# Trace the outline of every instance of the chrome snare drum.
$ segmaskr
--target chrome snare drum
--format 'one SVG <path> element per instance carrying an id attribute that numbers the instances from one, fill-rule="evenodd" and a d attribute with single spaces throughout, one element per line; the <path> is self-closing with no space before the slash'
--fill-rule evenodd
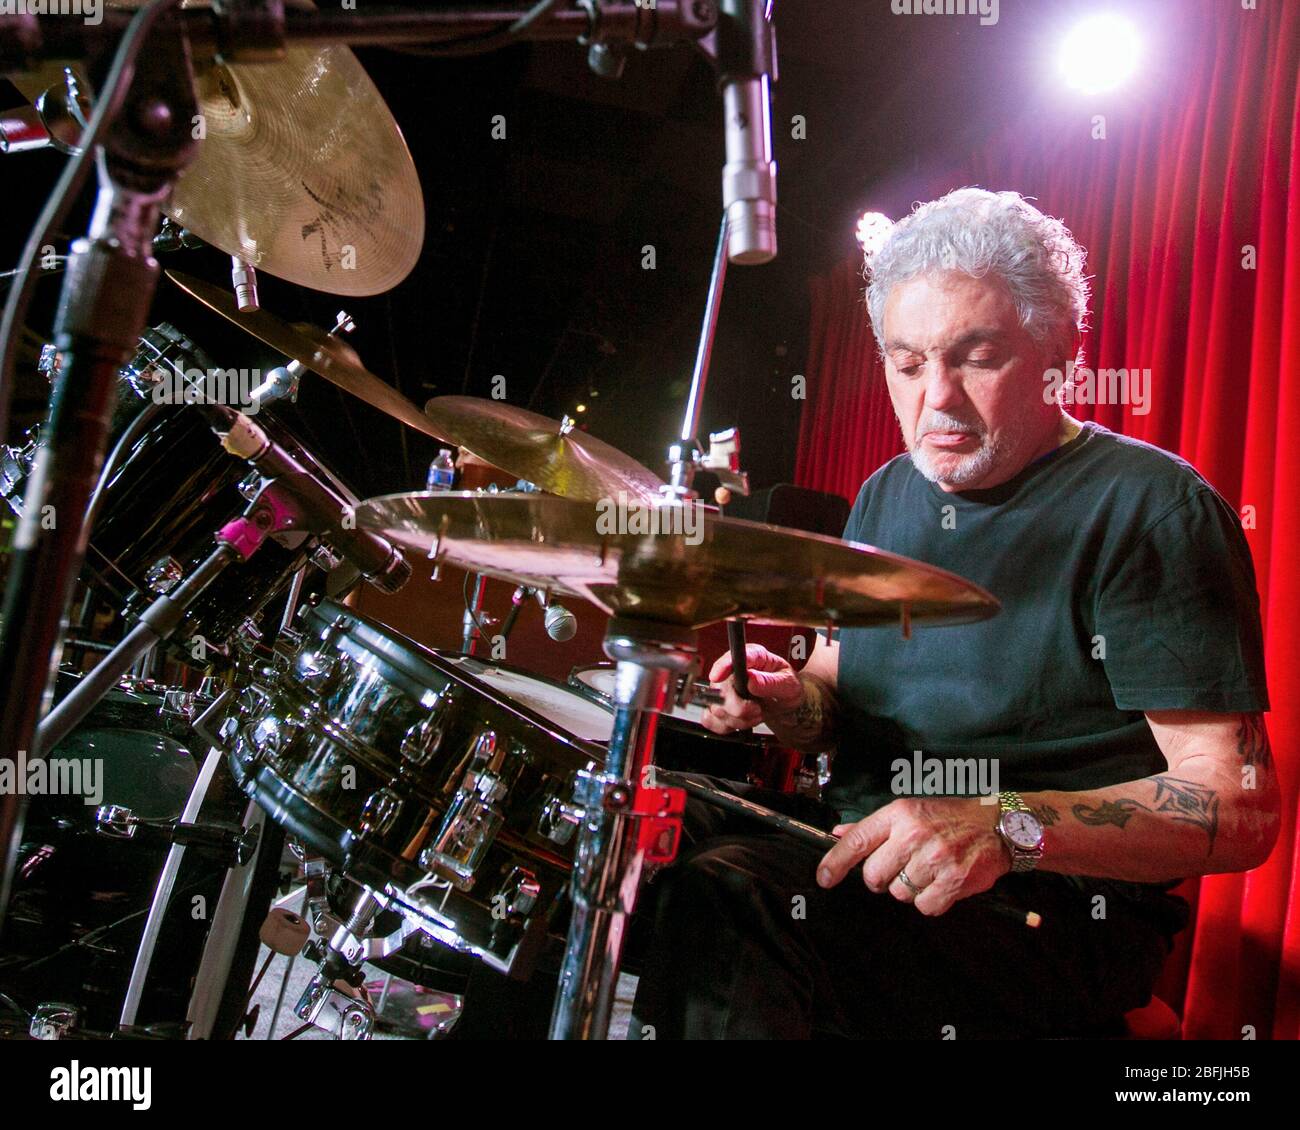
<path id="1" fill-rule="evenodd" d="M 303 640 L 268 686 L 244 692 L 243 704 L 224 729 L 233 769 L 242 786 L 275 820 L 436 939 L 508 971 L 529 928 L 544 930 L 548 912 L 567 881 L 577 816 L 571 804 L 575 772 L 599 763 L 601 750 L 473 675 L 472 663 L 437 654 L 336 603 L 325 601 L 302 612 Z"/>

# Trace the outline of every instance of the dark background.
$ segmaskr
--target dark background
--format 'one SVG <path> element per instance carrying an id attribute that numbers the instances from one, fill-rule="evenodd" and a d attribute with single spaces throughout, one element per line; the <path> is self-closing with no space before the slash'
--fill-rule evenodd
<path id="1" fill-rule="evenodd" d="M 261 276 L 261 305 L 284 318 L 328 325 L 343 307 L 359 322 L 351 341 L 366 365 L 418 404 L 442 394 L 490 395 L 494 374 L 506 376 L 507 401 L 556 418 L 585 402 L 584 427 L 657 470 L 680 423 L 700 327 L 721 209 L 722 111 L 711 64 L 690 47 L 636 53 L 617 82 L 594 77 L 578 44 L 524 44 L 469 59 L 425 59 L 378 49 L 357 51 L 405 134 L 423 186 L 427 233 L 418 263 L 406 281 L 381 297 L 340 299 Z M 918 186 L 1060 84 L 1050 68 L 1055 39 L 1088 3 L 1002 0 L 997 26 L 981 27 L 976 16 L 898 16 L 886 0 L 776 0 L 779 78 L 774 88 L 773 133 L 778 167 L 778 258 L 770 265 L 729 270 L 701 431 L 741 426 L 743 463 L 756 489 L 793 479 L 801 403 L 790 396 L 791 378 L 807 364 L 809 278 L 855 252 L 855 220 L 867 207 L 897 218 L 909 209 Z M 302 438 L 363 497 L 421 487 L 437 445 L 308 374 L 297 409 L 284 409 Z M 283 360 L 162 281 L 151 322 L 169 319 L 224 366 L 269 368 Z M 0 259 L 11 264 L 65 158 L 45 151 L 0 160 L 5 208 L 0 224 Z M 410 633 L 445 646 L 460 605 L 457 583 L 403 595 L 424 626 Z M 212 249 L 164 255 L 162 264 L 227 285 L 228 259 Z M 15 429 L 43 415 L 48 385 L 28 367 L 20 375 L 14 407 Z M 49 332 L 59 275 L 41 281 L 31 321 L 35 341 Z M 90 192 L 57 247 L 85 229 Z M 491 138 L 491 120 L 506 115 L 508 139 Z M 656 247 L 657 270 L 642 270 L 642 247 Z M 806 118 L 806 140 L 792 138 L 792 116 Z M 21 96 L 0 82 L 0 96 L 17 106 Z M 536 624 L 521 616 L 520 638 L 526 643 Z"/>
<path id="2" fill-rule="evenodd" d="M 352 341 L 366 364 L 419 404 L 434 394 L 489 395 L 493 374 L 505 375 L 508 401 L 554 417 L 587 403 L 585 427 L 649 465 L 657 464 L 679 424 L 698 336 L 720 214 L 723 143 L 721 106 L 709 61 L 688 47 L 634 54 L 621 81 L 593 76 L 577 43 L 526 44 L 471 59 L 421 59 L 380 49 L 357 52 L 403 130 L 421 178 L 428 226 L 423 250 L 413 274 L 387 295 L 366 299 L 329 297 L 262 277 L 263 307 L 290 320 L 312 319 L 328 326 L 343 307 L 360 323 Z M 1044 27 L 1059 28 L 1072 4 L 1002 3 L 998 26 L 980 28 L 977 17 L 894 16 L 887 0 L 777 0 L 779 70 L 774 102 L 774 140 L 779 169 L 779 257 L 771 265 L 730 270 L 703 421 L 708 430 L 741 425 L 744 463 L 757 487 L 792 478 L 799 403 L 790 397 L 790 376 L 803 371 L 807 350 L 807 277 L 854 251 L 855 218 L 867 206 L 899 215 L 911 204 L 906 182 L 978 140 L 1006 103 L 1032 91 L 1041 62 L 1028 52 Z M 420 486 L 435 445 L 310 377 L 302 385 L 302 427 L 361 495 Z M 49 152 L 8 156 L 0 166 L 6 206 L 0 225 L 0 255 L 10 264 L 64 158 Z M 280 360 L 163 284 L 153 321 L 168 317 L 228 367 L 270 366 Z M 222 283 L 228 277 L 224 255 L 191 250 L 165 256 L 163 264 Z M 16 422 L 28 424 L 44 409 L 44 385 L 30 375 L 20 384 Z M 38 333 L 48 332 L 57 283 L 45 281 L 32 322 Z M 494 114 L 507 117 L 507 140 L 489 136 Z M 656 246 L 657 270 L 641 269 L 641 248 Z M 790 137 L 795 113 L 807 118 L 807 140 Z M 16 106 L 21 98 L 4 83 L 0 95 Z M 83 229 L 84 211 L 68 224 L 72 236 Z"/>

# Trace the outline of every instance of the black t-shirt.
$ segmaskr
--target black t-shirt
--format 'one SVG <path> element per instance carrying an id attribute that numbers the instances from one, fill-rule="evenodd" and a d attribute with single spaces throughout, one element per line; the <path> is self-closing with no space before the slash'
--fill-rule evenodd
<path id="1" fill-rule="evenodd" d="M 921 476 L 905 454 L 885 464 L 863 485 L 843 536 L 950 570 L 983 586 L 1002 603 L 999 614 L 975 625 L 917 628 L 909 641 L 887 628 L 841 631 L 837 688 L 846 713 L 826 799 L 848 819 L 858 819 L 898 796 L 895 760 L 998 759 L 998 789 L 1019 791 L 1092 789 L 1141 778 L 1168 768 L 1142 712 L 1149 710 L 1263 711 L 1267 709 L 1259 604 L 1248 546 L 1235 512 L 1188 463 L 1165 451 L 1086 422 L 1081 433 L 1007 482 L 987 490 L 947 493 Z"/>

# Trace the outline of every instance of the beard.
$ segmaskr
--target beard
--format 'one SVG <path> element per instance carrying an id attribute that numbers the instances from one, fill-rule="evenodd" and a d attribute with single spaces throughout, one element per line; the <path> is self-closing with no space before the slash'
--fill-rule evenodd
<path id="1" fill-rule="evenodd" d="M 981 481 L 1004 463 L 1016 449 L 1019 438 L 1024 430 L 1022 421 L 1004 430 L 995 438 L 990 437 L 983 421 L 964 419 L 941 412 L 929 412 L 918 423 L 916 437 L 909 450 L 911 461 L 920 474 L 931 482 L 958 488 Z M 963 453 L 932 453 L 920 443 L 926 433 L 933 431 L 960 431 L 977 438 L 980 445 L 975 451 Z"/>

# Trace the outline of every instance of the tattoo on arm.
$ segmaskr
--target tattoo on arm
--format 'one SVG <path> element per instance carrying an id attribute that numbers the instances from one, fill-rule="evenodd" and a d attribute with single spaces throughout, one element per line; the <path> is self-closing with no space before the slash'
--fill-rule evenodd
<path id="1" fill-rule="evenodd" d="M 1072 809 L 1073 815 L 1081 823 L 1091 826 L 1113 825 L 1123 829 L 1134 811 L 1151 811 L 1146 806 L 1135 800 L 1123 797 L 1120 801 L 1105 801 L 1094 807 L 1077 803 Z"/>
<path id="2" fill-rule="evenodd" d="M 1209 844 L 1207 855 L 1212 854 L 1216 835 L 1219 801 L 1215 791 L 1198 783 L 1166 776 L 1159 776 L 1153 779 L 1156 787 L 1156 811 L 1171 813 L 1176 821 L 1194 825 L 1206 831 Z"/>
<path id="3" fill-rule="evenodd" d="M 1196 782 L 1162 775 L 1151 779 L 1155 789 L 1155 795 L 1151 805 L 1126 797 L 1092 806 L 1079 804 L 1073 806 L 1072 813 L 1078 822 L 1091 826 L 1114 825 L 1122 830 L 1135 812 L 1170 814 L 1174 821 L 1193 825 L 1205 830 L 1208 840 L 1207 855 L 1212 854 L 1218 827 L 1219 800 L 1216 791 Z"/>
<path id="4" fill-rule="evenodd" d="M 1049 827 L 1055 825 L 1060 819 L 1059 814 L 1056 809 L 1049 805 L 1044 804 L 1031 809 L 1043 827 Z"/>
<path id="5" fill-rule="evenodd" d="M 1271 753 L 1269 740 L 1262 715 L 1258 713 L 1253 714 L 1243 713 L 1240 718 L 1236 734 L 1239 755 L 1246 766 L 1258 766 L 1267 770 L 1271 764 Z"/>
<path id="6" fill-rule="evenodd" d="M 799 677 L 804 690 L 802 701 L 775 726 L 785 731 L 785 740 L 803 748 L 828 747 L 833 743 L 837 712 L 837 704 L 832 690 L 817 677 L 800 673 Z"/>

